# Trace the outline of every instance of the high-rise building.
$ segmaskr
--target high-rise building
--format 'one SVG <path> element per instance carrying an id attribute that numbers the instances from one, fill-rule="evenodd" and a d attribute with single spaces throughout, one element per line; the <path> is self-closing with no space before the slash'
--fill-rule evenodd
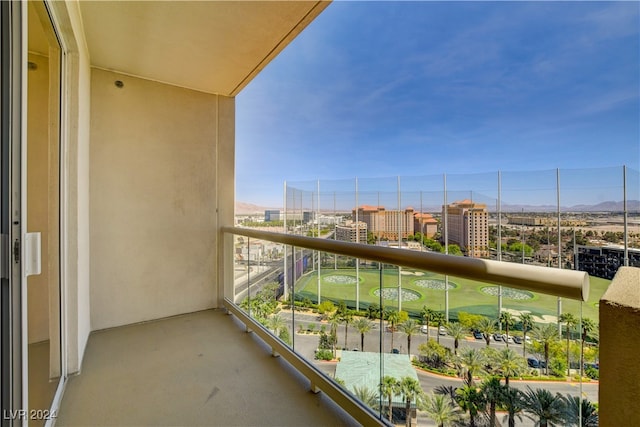
<path id="1" fill-rule="evenodd" d="M 303 222 L 306 223 L 310 223 L 314 222 L 316 217 L 316 213 L 313 211 L 303 211 Z"/>
<path id="2" fill-rule="evenodd" d="M 368 228 L 368 231 L 372 233 L 376 239 L 398 240 L 398 232 L 403 239 L 414 234 L 414 209 L 410 207 L 403 211 L 393 210 L 387 210 L 381 206 L 373 206 L 363 205 L 357 209 L 357 220 L 365 222 Z M 356 217 L 356 211 L 354 208 L 353 212 L 354 220 Z"/>
<path id="3" fill-rule="evenodd" d="M 364 221 L 352 222 L 350 221 L 343 225 L 336 225 L 336 240 L 343 241 L 358 243 L 367 243 L 367 225 Z"/>
<path id="4" fill-rule="evenodd" d="M 436 235 L 438 228 L 438 221 L 431 214 L 427 213 L 418 213 L 420 212 L 414 214 L 414 228 L 415 232 L 420 232 L 427 238 L 432 238 Z"/>
<path id="5" fill-rule="evenodd" d="M 474 257 L 488 257 L 489 253 L 488 248 L 488 216 L 486 204 L 475 203 L 470 200 L 466 199 L 449 204 L 443 207 L 443 216 L 447 214 L 447 234 L 449 243 L 458 244 L 460 248 L 467 256 Z"/>
<path id="6" fill-rule="evenodd" d="M 575 266 L 574 269 L 587 272 L 589 275 L 603 278 L 605 279 L 612 280 L 620 267 L 625 265 L 625 255 L 628 259 L 628 265 L 634 267 L 640 267 L 640 249 L 629 248 L 626 253 L 623 247 L 612 245 L 602 247 L 592 246 L 577 245 L 574 257 Z"/>
<path id="7" fill-rule="evenodd" d="M 280 210 L 265 210 L 265 222 L 277 221 L 281 220 L 281 214 Z"/>

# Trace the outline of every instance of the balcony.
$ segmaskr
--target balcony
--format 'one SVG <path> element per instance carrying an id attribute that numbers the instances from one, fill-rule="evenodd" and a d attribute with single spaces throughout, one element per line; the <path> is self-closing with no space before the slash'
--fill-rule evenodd
<path id="1" fill-rule="evenodd" d="M 403 397 L 394 392 L 388 405 L 379 396 L 371 409 L 355 398 L 349 383 L 341 386 L 337 361 L 322 362 L 314 359 L 319 337 L 308 330 L 327 326 L 310 307 L 304 314 L 296 302 L 309 306 L 330 299 L 356 310 L 371 309 L 373 288 L 380 310 L 386 305 L 413 314 L 423 308 L 444 313 L 445 320 L 460 321 L 459 305 L 448 285 L 469 289 L 464 280 L 490 280 L 499 302 L 507 287 L 533 293 L 549 307 L 561 294 L 563 310 L 582 320 L 584 312 L 598 312 L 593 299 L 580 303 L 565 298 L 584 299 L 574 287 L 545 276 L 549 270 L 513 264 L 508 275 L 483 270 L 484 262 L 446 256 L 433 263 L 427 252 L 411 256 L 392 248 L 342 250 L 340 243 L 323 241 L 289 241 L 290 236 L 267 236 L 233 228 L 235 125 L 235 95 L 326 6 L 326 2 L 171 3 L 137 2 L 32 2 L 38 15 L 29 21 L 50 21 L 43 41 L 25 16 L 16 18 L 11 36 L 30 31 L 29 51 L 42 41 L 45 54 L 57 38 L 62 58 L 49 63 L 61 62 L 58 78 L 48 67 L 27 67 L 19 45 L 9 59 L 17 65 L 11 79 L 29 74 L 28 82 L 11 80 L 11 89 L 26 86 L 39 102 L 23 100 L 28 105 L 62 105 L 59 114 L 26 113 L 38 126 L 46 123 L 41 117 L 64 116 L 65 122 L 32 130 L 20 115 L 26 105 L 12 104 L 12 130 L 29 128 L 29 148 L 36 139 L 50 142 L 48 132 L 60 126 L 60 141 L 40 157 L 61 168 L 49 170 L 49 182 L 39 187 L 51 190 L 52 215 L 42 214 L 39 219 L 60 230 L 59 244 L 53 239 L 42 261 L 61 282 L 50 281 L 47 294 L 30 285 L 30 295 L 1 300 L 12 316 L 9 347 L 3 346 L 3 407 L 15 411 L 50 407 L 29 395 L 39 389 L 25 382 L 36 378 L 20 369 L 38 366 L 23 355 L 35 326 L 56 344 L 43 353 L 44 381 L 60 377 L 60 388 L 46 401 L 59 408 L 59 425 L 266 424 L 387 424 L 385 408 L 403 417 Z M 446 190 L 437 186 L 414 187 L 415 182 L 390 180 L 355 180 L 359 195 L 326 185 L 291 186 L 286 199 L 294 232 L 313 232 L 303 225 L 305 211 L 317 212 L 366 204 L 405 207 L 409 201 L 416 213 L 461 199 L 484 204 L 498 213 L 512 191 L 525 199 L 530 195 L 558 209 L 547 216 L 558 223 L 558 240 L 567 243 L 559 229 L 570 214 L 559 206 L 577 186 L 579 194 L 593 192 L 583 173 L 562 172 L 562 185 L 555 170 L 537 174 L 502 174 L 504 191 L 495 188 L 495 174 L 471 174 L 459 182 L 449 175 Z M 628 410 L 638 394 L 637 386 L 622 381 L 629 371 L 612 366 L 633 366 L 637 347 L 634 287 L 638 277 L 630 276 L 631 290 L 611 299 L 605 350 L 602 354 L 603 380 L 599 390 L 604 425 L 640 424 Z M 415 337 L 410 351 L 406 333 L 387 329 L 387 320 L 377 318 L 377 327 L 366 339 L 364 348 L 378 356 L 372 388 L 393 372 L 391 359 L 408 359 L 407 352 L 418 357 L 424 336 Z M 268 332 L 275 329 L 250 303 L 278 267 L 285 276 L 280 313 L 288 313 L 289 341 Z M 332 297 L 321 273 L 344 266 L 357 272 L 335 275 L 361 278 L 368 292 L 343 298 Z M 500 244 L 491 257 L 566 268 L 567 245 L 539 260 L 514 250 L 499 252 Z M 612 168 L 598 188 L 618 195 L 637 194 L 638 172 L 631 170 L 628 182 L 608 179 L 623 174 Z M 266 270 L 262 252 L 253 252 L 252 244 L 270 241 L 285 248 Z M 561 394 L 585 395 L 594 402 L 593 383 L 561 381 Z M 522 311 L 522 305 L 507 297 L 489 313 L 470 307 L 467 314 L 497 317 L 502 309 Z M 362 347 L 354 327 L 341 325 L 338 334 L 348 352 Z M 486 254 L 481 242 L 458 229 L 461 248 L 469 254 Z M 404 281 L 435 279 L 414 299 L 403 297 Z M 590 268 L 608 275 L 611 253 L 589 254 Z M 13 221 L 10 237 L 2 236 L 6 245 L 30 229 Z M 37 69 L 52 88 L 32 90 Z M 18 277 L 22 269 L 6 252 L 4 261 Z M 52 98 L 54 82 L 64 83 L 60 101 Z M 620 333 L 618 313 L 629 325 L 626 337 Z M 426 328 L 452 350 L 454 341 Z M 26 170 L 39 173 L 45 170 L 28 160 Z M 623 416 L 624 423 L 604 418 L 605 413 Z M 11 145 L 14 161 L 26 154 Z M 33 314 L 45 314 L 49 323 L 34 321 Z M 428 424 L 420 411 L 412 416 L 420 424 Z M 479 227 L 483 219 L 475 216 L 466 223 Z M 399 220 L 396 238 L 407 232 Z M 510 344 L 490 341 L 492 349 Z M 166 23 L 159 27 L 139 24 L 143 22 Z M 631 302 L 630 312 L 617 308 Z M 422 235 L 432 225 L 425 221 Z M 418 403 L 409 399 L 411 412 Z M 18 184 L 13 194 L 25 191 Z M 223 307 L 234 315 L 222 315 Z"/>

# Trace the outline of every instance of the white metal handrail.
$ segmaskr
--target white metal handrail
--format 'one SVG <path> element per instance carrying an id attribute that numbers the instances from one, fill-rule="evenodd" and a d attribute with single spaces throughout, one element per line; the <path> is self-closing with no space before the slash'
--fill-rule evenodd
<path id="1" fill-rule="evenodd" d="M 426 252 L 406 250 L 301 236 L 238 227 L 224 226 L 221 231 L 228 233 L 315 250 L 422 270 L 485 282 L 577 300 L 587 301 L 589 296 L 589 277 L 586 272 L 520 264 Z"/>

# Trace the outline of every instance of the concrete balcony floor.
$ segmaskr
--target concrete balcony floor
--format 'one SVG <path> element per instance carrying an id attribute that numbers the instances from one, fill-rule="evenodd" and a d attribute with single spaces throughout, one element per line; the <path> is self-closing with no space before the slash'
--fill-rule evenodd
<path id="1" fill-rule="evenodd" d="M 270 349 L 254 334 L 246 333 L 244 327 L 237 319 L 221 310 L 210 310 L 145 323 L 126 326 L 92 333 L 86 351 L 81 375 L 69 377 L 56 424 L 60 426 L 95 426 L 99 425 L 122 426 L 295 426 L 355 425 L 354 420 L 322 393 L 314 394 L 309 390 L 309 382 L 290 366 L 284 359 L 272 356 Z"/>

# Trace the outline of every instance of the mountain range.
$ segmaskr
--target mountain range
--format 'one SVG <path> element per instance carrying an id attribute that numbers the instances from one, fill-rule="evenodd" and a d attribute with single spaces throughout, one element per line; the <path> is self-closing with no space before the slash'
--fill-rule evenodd
<path id="1" fill-rule="evenodd" d="M 581 204 L 567 207 L 567 206 L 560 207 L 562 212 L 622 212 L 624 205 L 622 201 L 606 201 L 593 205 Z M 502 212 L 556 212 L 557 208 L 555 205 L 537 205 L 503 204 L 502 208 Z M 235 208 L 236 214 L 244 215 L 251 214 L 264 214 L 264 210 L 281 210 L 281 207 L 265 207 L 250 203 L 237 201 Z M 629 200 L 627 203 L 627 211 L 640 211 L 640 200 Z M 424 212 L 440 212 L 441 206 L 435 207 L 423 207 Z M 322 212 L 333 212 L 325 209 L 321 209 Z M 490 205 L 488 207 L 490 211 L 494 211 Z"/>

